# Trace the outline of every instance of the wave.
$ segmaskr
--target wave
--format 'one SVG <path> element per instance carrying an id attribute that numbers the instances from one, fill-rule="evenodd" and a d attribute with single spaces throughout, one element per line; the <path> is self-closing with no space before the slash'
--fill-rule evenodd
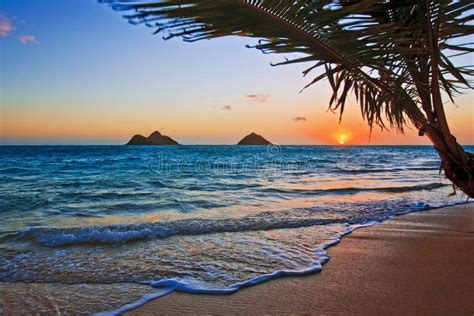
<path id="1" fill-rule="evenodd" d="M 440 170 L 440 166 L 438 164 L 437 166 L 431 167 L 410 167 L 404 170 L 407 171 L 438 171 Z"/>
<path id="2" fill-rule="evenodd" d="M 329 189 L 317 189 L 313 190 L 303 189 L 285 189 L 271 188 L 263 189 L 262 192 L 285 194 L 315 195 L 343 194 L 354 194 L 364 192 L 375 192 L 396 193 L 400 193 L 413 191 L 428 190 L 432 190 L 444 187 L 449 185 L 445 184 L 436 182 L 427 184 L 410 186 L 388 187 L 365 188 L 349 187 Z"/>
<path id="3" fill-rule="evenodd" d="M 435 167 L 431 167 L 427 166 L 428 167 L 424 167 L 420 166 L 422 167 L 413 167 L 401 168 L 379 169 L 375 168 L 371 169 L 370 168 L 364 169 L 337 169 L 337 173 L 356 174 L 361 174 L 382 173 L 405 172 L 416 171 L 435 171 L 439 170 L 439 166 Z"/>
<path id="4" fill-rule="evenodd" d="M 229 191 L 236 190 L 234 191 L 241 190 L 261 187 L 261 185 L 257 184 L 242 184 L 236 183 L 234 184 L 230 183 L 226 184 L 220 183 L 213 183 L 215 184 L 203 185 L 194 185 L 186 186 L 182 188 L 183 190 L 198 191 Z"/>
<path id="5" fill-rule="evenodd" d="M 64 198 L 76 198 L 92 200 L 103 199 L 121 199 L 134 198 L 134 199 L 142 197 L 152 196 L 155 192 L 104 192 L 100 193 L 89 191 L 72 191 L 63 193 L 62 194 Z"/>
<path id="6" fill-rule="evenodd" d="M 0 174 L 10 174 L 27 173 L 31 173 L 35 171 L 31 169 L 33 168 L 12 167 L 7 167 L 9 168 L 0 168 Z"/>
<path id="7" fill-rule="evenodd" d="M 158 180 L 151 180 L 146 183 L 153 187 L 161 188 L 165 188 L 189 191 L 231 191 L 236 190 L 234 191 L 240 190 L 260 187 L 262 185 L 256 184 L 234 183 L 222 183 L 216 182 L 204 184 L 175 185 Z"/>
<path id="8" fill-rule="evenodd" d="M 152 186 L 157 187 L 168 187 L 170 186 L 166 184 L 159 180 L 149 180 L 147 183 Z"/>
<path id="9" fill-rule="evenodd" d="M 14 194 L 3 196 L 0 200 L 0 214 L 8 216 L 18 216 L 22 213 L 33 212 L 37 210 L 42 209 L 47 206 L 50 201 L 46 195 L 42 193 L 34 192 L 19 192 Z"/>
<path id="10" fill-rule="evenodd" d="M 264 216 L 250 216 L 239 219 L 214 220 L 210 219 L 194 219 L 155 223 L 100 226 L 73 228 L 54 228 L 34 227 L 25 229 L 16 235 L 14 239 L 19 240 L 27 240 L 31 239 L 43 245 L 51 247 L 84 244 L 115 244 L 131 242 L 131 241 L 161 239 L 177 235 L 199 235 L 215 233 L 266 230 L 286 228 L 294 228 L 318 225 L 324 225 L 344 222 L 343 220 L 331 219 L 318 219 L 314 218 L 302 219 L 294 219 L 288 218 L 280 221 L 267 218 Z"/>
<path id="11" fill-rule="evenodd" d="M 379 221 L 393 215 L 427 208 L 431 206 L 419 201 L 411 206 L 403 205 L 402 212 L 395 207 L 392 211 L 387 211 L 386 207 L 380 208 L 383 212 L 378 214 L 376 205 L 359 205 L 365 209 L 373 209 L 368 215 L 344 217 L 327 208 L 299 208 L 282 211 L 269 211 L 240 218 L 220 219 L 190 219 L 151 223 L 123 224 L 70 228 L 60 228 L 30 227 L 18 233 L 13 240 L 32 240 L 45 246 L 51 247 L 81 245 L 110 244 L 118 244 L 142 240 L 162 239 L 177 235 L 200 235 L 218 233 L 226 233 L 296 228 L 320 225 L 340 224 L 342 223 L 356 225 L 375 220 Z"/>

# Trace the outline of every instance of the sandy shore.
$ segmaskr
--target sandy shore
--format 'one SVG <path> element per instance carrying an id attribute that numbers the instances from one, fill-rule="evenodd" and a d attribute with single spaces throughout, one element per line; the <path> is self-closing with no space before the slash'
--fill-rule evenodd
<path id="1" fill-rule="evenodd" d="M 339 245 L 328 250 L 331 258 L 321 273 L 305 277 L 277 279 L 260 285 L 244 289 L 232 295 L 196 295 L 176 292 L 147 304 L 129 313 L 134 315 L 155 314 L 238 314 L 246 315 L 267 314 L 401 314 L 474 315 L 474 204 L 469 204 L 401 216 L 374 226 L 358 230 L 343 239 Z"/>

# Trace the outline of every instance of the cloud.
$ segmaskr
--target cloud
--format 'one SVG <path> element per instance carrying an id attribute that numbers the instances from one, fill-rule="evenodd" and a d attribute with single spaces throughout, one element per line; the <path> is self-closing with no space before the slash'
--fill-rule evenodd
<path id="1" fill-rule="evenodd" d="M 37 44 L 39 43 L 35 37 L 36 36 L 30 35 L 25 35 L 21 36 L 17 39 L 23 44 L 32 43 Z"/>
<path id="2" fill-rule="evenodd" d="M 265 103 L 268 99 L 271 96 L 268 94 L 249 94 L 245 96 L 251 100 L 258 103 Z"/>
<path id="3" fill-rule="evenodd" d="M 221 110 L 230 110 L 233 108 L 229 105 L 228 105 L 221 107 Z"/>
<path id="4" fill-rule="evenodd" d="M 294 118 L 292 118 L 293 121 L 298 122 L 305 122 L 307 121 L 306 117 L 298 116 Z"/>
<path id="5" fill-rule="evenodd" d="M 12 31 L 13 30 L 13 26 L 11 20 L 11 18 L 5 14 L 1 12 L 0 13 L 0 37 L 4 37 L 9 35 Z"/>

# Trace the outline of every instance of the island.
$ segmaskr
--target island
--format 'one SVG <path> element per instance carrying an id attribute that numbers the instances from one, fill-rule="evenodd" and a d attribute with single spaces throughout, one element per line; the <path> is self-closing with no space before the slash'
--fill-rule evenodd
<path id="1" fill-rule="evenodd" d="M 272 145 L 272 143 L 270 142 L 262 136 L 255 133 L 251 133 L 238 142 L 237 145 Z"/>
<path id="2" fill-rule="evenodd" d="M 180 144 L 168 136 L 164 135 L 157 131 L 155 131 L 147 137 L 140 135 L 134 135 L 131 139 L 126 145 L 178 145 Z"/>

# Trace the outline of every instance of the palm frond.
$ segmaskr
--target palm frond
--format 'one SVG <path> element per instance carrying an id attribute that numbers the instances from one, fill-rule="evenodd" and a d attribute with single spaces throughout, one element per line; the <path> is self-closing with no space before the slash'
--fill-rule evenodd
<path id="1" fill-rule="evenodd" d="M 443 88 L 452 99 L 464 87 L 470 87 L 470 78 L 473 73 L 473 68 L 455 66 L 444 52 L 469 53 L 473 51 L 472 44 L 456 44 L 455 40 L 474 33 L 474 28 L 471 24 L 474 5 L 471 0 L 429 0 L 429 11 L 425 10 L 425 0 L 346 0 L 342 1 L 322 0 L 158 0 L 139 1 L 101 0 L 112 5 L 115 10 L 132 12 L 124 16 L 133 24 L 144 24 L 155 29 L 155 33 L 164 33 L 164 39 L 180 37 L 189 42 L 226 36 L 246 36 L 260 39 L 254 47 L 266 53 L 300 53 L 304 56 L 277 64 L 309 62 L 316 63 L 303 73 L 307 75 L 317 68 L 324 67 L 324 72 L 310 81 L 307 87 L 325 79 L 329 80 L 333 93 L 329 107 L 332 111 L 339 110 L 342 116 L 349 92 L 354 93 L 360 105 L 362 114 L 372 128 L 375 123 L 383 128 L 387 125 L 402 130 L 406 121 L 405 115 L 418 117 L 417 121 L 423 120 L 434 121 L 434 116 L 429 93 L 431 86 L 429 73 L 432 58 L 437 58 L 438 72 Z M 429 40 L 426 30 L 427 20 L 435 31 L 433 36 L 437 44 L 435 52 L 429 50 Z M 426 114 L 420 113 L 420 106 Z"/>

